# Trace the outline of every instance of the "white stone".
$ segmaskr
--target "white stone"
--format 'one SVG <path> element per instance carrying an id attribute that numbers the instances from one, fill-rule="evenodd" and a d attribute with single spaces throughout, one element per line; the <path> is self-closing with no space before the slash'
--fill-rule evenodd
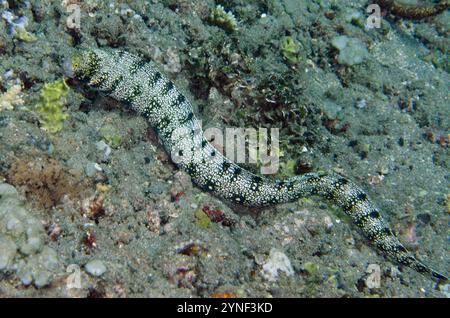
<path id="1" fill-rule="evenodd" d="M 90 274 L 98 277 L 105 273 L 106 271 L 106 267 L 104 263 L 100 260 L 92 260 L 85 265 L 85 270 Z"/>
<path id="2" fill-rule="evenodd" d="M 278 279 L 279 272 L 283 272 L 288 276 L 293 276 L 294 272 L 293 268 L 289 259 L 282 251 L 272 248 L 270 252 L 269 256 L 266 262 L 263 266 L 263 270 L 261 272 L 264 278 L 272 282 Z"/>

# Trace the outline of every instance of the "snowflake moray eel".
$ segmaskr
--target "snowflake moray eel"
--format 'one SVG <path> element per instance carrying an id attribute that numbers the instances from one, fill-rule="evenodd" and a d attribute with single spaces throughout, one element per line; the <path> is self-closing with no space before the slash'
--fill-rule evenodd
<path id="1" fill-rule="evenodd" d="M 222 199 L 248 207 L 262 207 L 294 201 L 302 197 L 317 195 L 330 201 L 343 209 L 346 213 L 376 247 L 402 265 L 407 266 L 440 282 L 447 282 L 448 278 L 432 269 L 418 260 L 401 243 L 383 219 L 378 209 L 361 189 L 346 178 L 333 173 L 308 173 L 283 180 L 274 180 L 256 175 L 240 167 L 225 157 L 204 138 L 202 130 L 194 114 L 192 105 L 170 80 L 161 73 L 154 64 L 132 54 L 120 50 L 88 49 L 79 52 L 73 56 L 71 63 L 73 77 L 107 94 L 118 101 L 128 104 L 147 119 L 150 125 L 155 128 L 166 151 L 170 154 L 178 154 L 177 166 L 189 174 L 194 184 Z"/>

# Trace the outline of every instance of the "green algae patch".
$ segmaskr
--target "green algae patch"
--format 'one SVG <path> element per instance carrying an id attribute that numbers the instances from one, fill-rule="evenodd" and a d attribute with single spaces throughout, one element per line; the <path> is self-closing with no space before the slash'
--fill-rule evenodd
<path id="1" fill-rule="evenodd" d="M 307 273 L 311 275 L 316 275 L 319 271 L 319 266 L 316 264 L 311 262 L 307 262 L 304 264 L 304 268 Z"/>
<path id="2" fill-rule="evenodd" d="M 18 27 L 16 28 L 15 29 L 15 37 L 20 40 L 27 43 L 32 43 L 37 41 L 37 37 L 33 34 L 28 31 L 23 27 Z"/>
<path id="3" fill-rule="evenodd" d="M 198 208 L 194 213 L 195 218 L 196 216 L 196 224 L 201 228 L 205 229 L 210 227 L 211 225 L 211 221 L 207 214 L 201 209 L 203 208 Z"/>
<path id="4" fill-rule="evenodd" d="M 98 132 L 101 137 L 106 143 L 112 147 L 112 148 L 117 149 L 121 146 L 123 142 L 123 138 L 119 131 L 117 127 L 113 125 L 108 123 L 101 127 Z"/>
<path id="5" fill-rule="evenodd" d="M 41 91 L 39 102 L 36 106 L 36 109 L 40 116 L 40 119 L 43 129 L 51 133 L 56 133 L 62 129 L 64 121 L 70 116 L 62 110 L 65 103 L 69 91 L 69 87 L 63 79 L 49 83 L 45 84 Z"/>
<path id="6" fill-rule="evenodd" d="M 282 55 L 287 62 L 292 65 L 297 64 L 300 60 L 300 44 L 293 39 L 294 38 L 287 36 L 289 37 L 285 37 L 281 40 L 280 49 Z"/>

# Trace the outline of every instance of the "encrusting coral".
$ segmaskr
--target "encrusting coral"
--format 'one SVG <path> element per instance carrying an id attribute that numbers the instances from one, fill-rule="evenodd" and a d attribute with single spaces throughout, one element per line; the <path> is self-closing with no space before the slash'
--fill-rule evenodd
<path id="1" fill-rule="evenodd" d="M 27 286 L 32 284 L 38 288 L 42 288 L 51 284 L 54 279 L 55 274 L 61 266 L 56 251 L 46 245 L 46 235 L 41 220 L 34 216 L 32 212 L 26 208 L 25 203 L 23 199 L 12 185 L 0 182 L 0 277 L 4 277 L 4 275 L 14 275 L 22 284 Z"/>

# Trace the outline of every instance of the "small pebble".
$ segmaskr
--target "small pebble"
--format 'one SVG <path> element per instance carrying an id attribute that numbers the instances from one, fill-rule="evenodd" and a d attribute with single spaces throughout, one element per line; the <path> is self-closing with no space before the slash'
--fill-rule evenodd
<path id="1" fill-rule="evenodd" d="M 100 141 L 96 143 L 96 147 L 99 151 L 103 152 L 103 160 L 106 161 L 107 161 L 112 151 L 110 146 L 103 141 Z"/>
<path id="2" fill-rule="evenodd" d="M 20 246 L 20 251 L 25 254 L 28 255 L 34 254 L 38 252 L 42 249 L 44 243 L 41 237 L 39 236 L 29 236 L 25 242 Z"/>
<path id="3" fill-rule="evenodd" d="M 53 155 L 55 149 L 54 148 L 53 144 L 51 142 L 48 146 L 47 151 L 48 155 L 51 156 Z"/>
<path id="4" fill-rule="evenodd" d="M 0 233 L 0 271 L 3 270 L 8 269 L 13 263 L 14 258 L 16 254 L 17 248 L 15 244 L 12 240 L 8 238 L 3 236 Z"/>
<path id="5" fill-rule="evenodd" d="M 43 270 L 41 270 L 34 274 L 34 285 L 38 288 L 42 288 L 49 285 L 51 283 L 53 276 L 49 271 Z"/>
<path id="6" fill-rule="evenodd" d="M 262 275 L 269 281 L 276 281 L 278 278 L 279 272 L 285 272 L 286 276 L 290 276 L 294 275 L 294 271 L 289 259 L 283 252 L 276 249 L 272 248 L 270 252 L 269 257 L 265 264 L 263 266 Z"/>
<path id="7" fill-rule="evenodd" d="M 88 177 L 93 177 L 97 172 L 101 172 L 102 170 L 102 169 L 99 164 L 92 162 L 90 162 L 86 165 L 85 172 Z"/>
<path id="8" fill-rule="evenodd" d="M 362 63 L 369 55 L 369 54 L 365 45 L 362 41 L 356 38 L 352 38 L 345 36 L 338 36 L 332 39 L 332 45 L 339 50 L 338 60 L 338 64 L 350 66 Z"/>
<path id="9" fill-rule="evenodd" d="M 357 108 L 361 109 L 366 108 L 367 105 L 367 101 L 365 99 L 361 99 L 357 101 L 356 106 Z"/>
<path id="10" fill-rule="evenodd" d="M 98 277 L 105 273 L 106 271 L 106 267 L 104 263 L 100 260 L 92 260 L 85 265 L 85 270 L 90 274 L 94 276 Z"/>

